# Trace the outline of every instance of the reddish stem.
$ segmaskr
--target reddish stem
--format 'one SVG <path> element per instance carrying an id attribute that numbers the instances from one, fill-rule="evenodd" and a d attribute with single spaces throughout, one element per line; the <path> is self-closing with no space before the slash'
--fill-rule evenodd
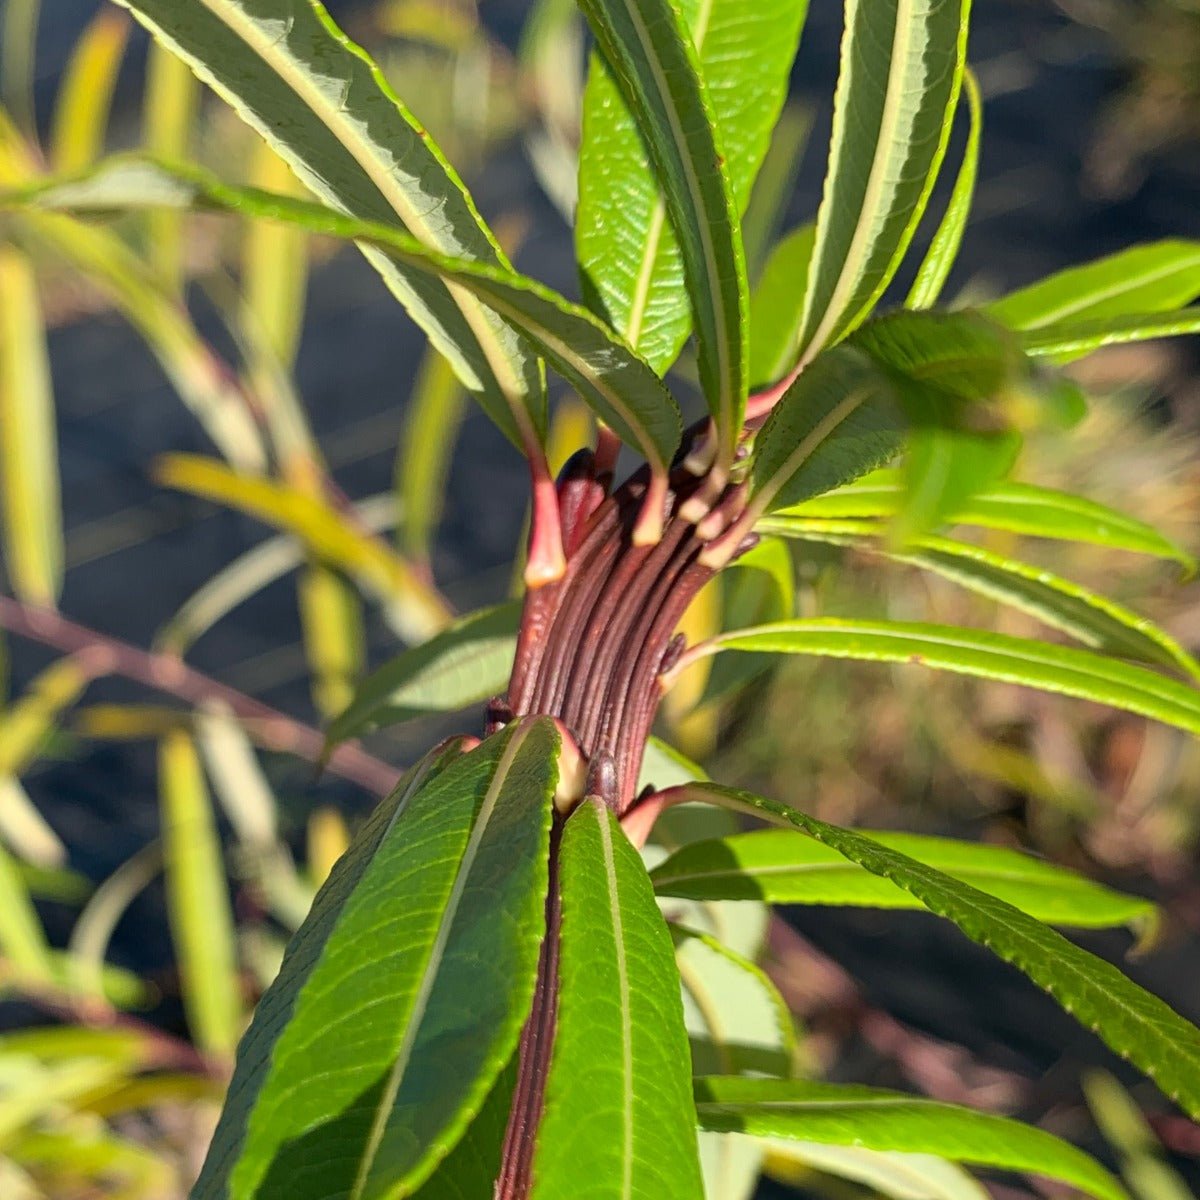
<path id="1" fill-rule="evenodd" d="M 100 656 L 111 672 L 195 706 L 213 702 L 223 703 L 245 724 L 255 740 L 268 749 L 299 756 L 314 764 L 321 763 L 325 737 L 318 731 L 188 666 L 178 657 L 148 651 L 88 629 L 51 610 L 35 607 L 0 594 L 0 627 L 66 654 L 88 654 Z M 329 770 L 379 797 L 390 793 L 400 775 L 393 767 L 368 754 L 354 743 L 343 743 L 332 752 L 326 764 Z"/>

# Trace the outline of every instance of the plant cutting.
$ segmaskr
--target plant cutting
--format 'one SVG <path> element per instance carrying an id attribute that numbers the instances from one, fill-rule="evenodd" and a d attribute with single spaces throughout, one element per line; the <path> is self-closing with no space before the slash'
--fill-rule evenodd
<path id="1" fill-rule="evenodd" d="M 427 595 L 406 651 L 362 682 L 329 727 L 326 753 L 384 722 L 487 703 L 478 725 L 430 750 L 383 800 L 321 888 L 246 1032 L 196 1198 L 711 1197 L 749 1194 L 767 1147 L 856 1147 L 885 1175 L 896 1153 L 939 1159 L 965 1189 L 961 1164 L 1046 1175 L 1104 1200 L 1125 1196 L 1121 1183 L 1079 1149 L 1039 1128 L 914 1096 L 797 1077 L 783 1006 L 746 945 L 727 945 L 703 926 L 712 906 L 805 903 L 930 909 L 1014 965 L 1192 1115 L 1200 1118 L 1200 1032 L 1165 1003 L 1051 927 L 1148 926 L 1154 907 L 1012 850 L 836 827 L 804 812 L 804 792 L 774 800 L 722 785 L 651 737 L 661 700 L 693 664 L 722 655 L 725 688 L 742 687 L 768 656 L 797 655 L 915 664 L 1091 700 L 1200 735 L 1200 663 L 1164 630 L 1085 587 L 944 531 L 962 525 L 1094 543 L 1192 564 L 1186 553 L 1134 517 L 1009 479 L 1024 433 L 1077 420 L 1083 399 L 1060 367 L 1105 345 L 1200 331 L 1200 244 L 1179 240 L 1129 248 L 975 308 L 941 302 L 970 211 L 982 127 L 981 98 L 968 66 L 966 0 L 850 0 L 822 201 L 813 221 L 784 236 L 750 278 L 741 225 L 782 104 L 805 13 L 797 0 L 580 0 L 594 44 L 584 102 L 575 233 L 582 304 L 515 270 L 450 164 L 366 56 L 313 0 L 123 0 L 126 8 L 264 137 L 312 196 L 234 183 L 162 156 L 122 156 L 8 189 L 1 202 L 18 213 L 95 218 L 142 208 L 230 213 L 355 243 L 529 466 L 530 524 L 520 604 L 448 619 Z M 847 545 L 922 568 L 1034 615 L 1072 644 L 924 623 L 797 615 L 789 543 Z M 236 473 L 180 455 L 160 466 L 163 481 L 214 497 L 252 494 L 263 511 L 280 501 L 249 462 Z M 549 467 L 546 367 L 566 381 L 599 424 L 555 476 Z M 757 600 L 725 608 L 725 626 L 689 644 L 680 622 L 715 578 L 755 580 Z M 904 293 L 895 286 L 945 163 L 959 113 L 967 134 L 943 213 Z M 703 983 L 720 971 L 738 980 L 738 1012 L 713 1013 Z M 366 570 L 381 592 L 397 581 L 366 552 Z M 776 827 L 747 832 L 730 814 Z M 739 1154 L 738 1183 L 719 1184 Z"/>

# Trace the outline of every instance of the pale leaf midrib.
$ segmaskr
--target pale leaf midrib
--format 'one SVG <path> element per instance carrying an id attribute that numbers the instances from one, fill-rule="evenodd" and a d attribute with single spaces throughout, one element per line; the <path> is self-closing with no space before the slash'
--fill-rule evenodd
<path id="1" fill-rule="evenodd" d="M 639 347 L 651 289 L 654 282 L 654 269 L 663 239 L 666 222 L 666 208 L 661 192 L 656 190 L 655 202 L 647 228 L 647 234 L 643 249 L 642 261 L 636 280 L 628 318 L 627 338 L 633 348 Z M 693 40 L 698 56 L 702 55 L 703 48 L 715 0 L 703 0 L 692 33 Z"/>
<path id="2" fill-rule="evenodd" d="M 906 68 L 917 24 L 913 18 L 914 0 L 898 0 L 888 80 L 880 123 L 867 184 L 854 231 L 840 270 L 837 283 L 826 306 L 825 312 L 809 340 L 801 361 L 806 363 L 812 360 L 843 315 L 841 309 L 860 281 L 862 264 L 866 256 L 866 246 L 873 236 L 864 214 L 876 220 L 878 203 L 886 181 L 886 165 L 892 159 L 900 117 L 902 96 L 908 82 Z M 847 30 L 851 29 L 851 10 L 846 12 Z M 818 252 L 825 247 L 814 247 L 813 262 L 817 261 Z M 847 101 L 852 86 L 847 84 Z M 843 123 L 843 139 L 846 131 Z"/>
<path id="3" fill-rule="evenodd" d="M 869 397 L 870 389 L 864 386 L 847 396 L 827 414 L 799 444 L 756 494 L 753 503 L 759 511 L 765 511 L 779 492 L 791 479 L 826 439 L 851 416 Z"/>
<path id="4" fill-rule="evenodd" d="M 856 878 L 864 869 L 856 864 L 850 863 L 839 856 L 838 860 L 798 864 L 744 865 L 739 868 L 716 868 L 654 877 L 655 886 L 659 887 L 729 878 L 754 878 L 793 875 L 798 876 L 844 873 Z M 933 868 L 969 884 L 973 880 L 1020 884 L 1031 887 L 1065 889 L 1073 885 L 1069 882 L 1060 882 L 1045 876 L 1032 875 L 1017 868 L 979 868 L 971 866 L 957 867 L 946 865 Z"/>
<path id="5" fill-rule="evenodd" d="M 631 992 L 612 836 L 607 811 L 596 804 L 595 813 L 602 846 L 603 860 L 614 942 L 615 965 L 618 978 L 618 996 L 621 1027 L 622 1117 L 622 1161 L 621 1200 L 632 1200 L 634 1125 L 635 1121 L 633 1085 L 632 1012 Z"/>
<path id="6" fill-rule="evenodd" d="M 1190 1046 L 1179 1045 L 1171 1035 L 1173 1023 L 1158 1012 L 1146 1012 L 1146 1002 L 1157 999 L 1147 994 L 1135 993 L 1132 999 L 1120 993 L 1104 992 L 1102 986 L 1073 960 L 1059 958 L 1059 968 L 1073 976 L 1075 995 L 1099 991 L 1137 1023 L 1148 1028 L 1144 1031 L 1155 1040 L 1168 1039 L 1174 1049 L 1200 1064 L 1200 1034 Z M 973 895 L 957 896 L 951 893 L 954 908 L 967 911 L 962 921 L 990 923 L 1001 928 L 1008 937 L 1027 944 L 1031 942 L 1039 954 L 1049 954 L 1043 940 L 1035 938 L 1019 924 L 1014 926 L 1006 903 L 981 893 L 979 898 Z M 775 822 L 798 823 L 791 820 L 772 803 L 760 804 L 749 802 L 743 794 L 718 788 L 723 801 L 751 814 L 766 814 Z M 888 863 L 889 870 L 871 870 L 912 894 L 927 908 L 961 926 L 962 922 L 949 916 L 944 896 L 932 896 L 929 901 L 919 896 L 912 885 L 896 877 L 895 868 Z M 798 811 L 794 814 L 803 828 L 818 840 L 843 853 L 828 837 L 828 833 L 841 834 L 835 827 L 827 827 Z M 1051 984 L 1042 983 L 1052 995 L 1068 994 L 1069 988 L 1060 977 Z M 946 892 L 945 882 L 925 877 L 916 886 Z M 995 936 L 987 945 L 1007 961 L 1013 961 L 1011 949 L 1006 952 L 997 950 Z M 924 870 L 918 862 L 910 859 L 911 865 L 903 863 L 901 867 L 911 874 L 914 866 L 919 874 Z M 1062 937 L 1047 927 L 1043 930 L 1056 944 Z M 692 785 L 702 790 L 713 790 L 711 785 Z M 1131 1045 L 1131 1038 L 1121 1037 L 1124 1047 Z M 858 859 L 846 854 L 853 862 Z M 1026 966 L 1020 968 L 1027 974 Z"/>
<path id="7" fill-rule="evenodd" d="M 529 313 L 522 311 L 498 293 L 489 293 L 489 303 L 502 315 L 513 315 L 536 327 L 541 340 L 583 377 L 600 397 L 625 420 L 638 439 L 638 447 L 652 464 L 662 464 L 663 456 L 653 442 L 643 421 L 625 402 L 619 393 L 610 387 L 603 375 L 593 369 L 589 363 L 577 353 L 570 343 L 563 340 Z"/>
<path id="8" fill-rule="evenodd" d="M 371 1129 L 358 1166 L 349 1200 L 362 1200 L 365 1188 L 414 1047 L 444 958 L 447 943 L 480 846 L 517 753 L 529 734 L 529 725 L 517 729 L 502 754 L 477 814 L 449 895 L 443 908 L 435 938 L 430 948 L 419 986 L 410 1010 L 403 1039 L 377 1105 Z"/>
<path id="9" fill-rule="evenodd" d="M 199 0 L 213 16 L 224 24 L 270 67 L 306 105 L 347 151 L 411 232 L 421 243 L 438 252 L 461 253 L 466 247 L 444 245 L 436 237 L 421 214 L 384 166 L 361 138 L 349 134 L 342 119 L 342 110 L 333 104 L 306 70 L 297 70 L 289 53 L 280 51 L 286 44 L 286 35 L 274 41 L 263 36 L 255 21 L 237 5 L 224 0 Z M 446 282 L 447 289 L 476 338 L 500 389 L 507 401 L 523 437 L 529 432 L 529 417 L 522 402 L 525 392 L 508 354 L 500 344 L 481 303 L 469 293 L 456 290 L 453 284 Z"/>
<path id="10" fill-rule="evenodd" d="M 756 636 L 773 637 L 790 633 L 800 636 L 842 635 L 859 639 L 859 647 L 846 648 L 842 656 L 874 661 L 902 661 L 899 649 L 890 649 L 886 643 L 900 639 L 916 640 L 927 646 L 967 652 L 988 662 L 998 677 L 1021 683 L 1020 665 L 1034 665 L 1058 673 L 1067 682 L 1121 688 L 1128 698 L 1159 711 L 1165 706 L 1189 717 L 1187 728 L 1200 728 L 1200 693 L 1177 681 L 1142 668 L 1135 668 L 1119 662 L 1105 662 L 1115 673 L 1101 673 L 1099 664 L 1059 660 L 1043 652 L 1060 648 L 1023 638 L 1020 652 L 1014 647 L 981 644 L 929 632 L 871 630 L 842 625 L 835 619 L 827 619 L 828 623 L 778 623 L 792 628 L 757 626 L 718 635 L 709 642 L 714 651 L 725 645 L 737 650 L 737 641 Z M 961 672 L 966 671 L 960 662 L 947 661 L 941 668 Z M 1154 684 L 1137 676 L 1129 678 L 1120 668 L 1152 676 Z M 1021 684 L 1043 690 L 1057 690 L 1045 682 Z M 1072 654 L 1086 655 L 1087 651 L 1071 650 Z M 918 651 L 905 651 L 906 659 Z"/>
<path id="11" fill-rule="evenodd" d="M 1176 261 L 1145 272 L 1131 282 L 1127 279 L 1115 281 L 1106 288 L 1060 302 L 1058 307 L 1038 315 L 1019 327 L 1023 330 L 1034 331 L 1078 315 L 1126 293 L 1149 286 L 1189 269 L 1195 270 L 1200 261 L 1200 254 L 1190 260 Z"/>
<path id="12" fill-rule="evenodd" d="M 645 60 L 653 76 L 663 110 L 669 122 L 693 208 L 699 219 L 695 222 L 705 264 L 706 278 L 703 282 L 709 294 L 717 371 L 717 384 L 720 391 L 717 401 L 721 422 L 731 426 L 735 398 L 730 394 L 733 383 L 730 377 L 730 352 L 719 290 L 715 248 L 709 223 L 704 217 L 708 210 L 678 117 L 669 86 L 662 72 L 662 68 L 635 0 L 621 0 L 637 36 Z"/>

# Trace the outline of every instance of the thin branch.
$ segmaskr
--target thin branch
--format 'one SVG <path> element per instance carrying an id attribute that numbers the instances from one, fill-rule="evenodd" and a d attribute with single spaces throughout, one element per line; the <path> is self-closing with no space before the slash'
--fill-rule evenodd
<path id="1" fill-rule="evenodd" d="M 24 978 L 7 959 L 0 958 L 0 985 L 3 989 L 2 999 L 18 999 L 46 1014 L 64 1022 L 99 1030 L 112 1029 L 129 1032 L 142 1040 L 145 1059 L 137 1065 L 142 1070 L 180 1070 L 221 1081 L 228 1081 L 229 1065 L 203 1053 L 184 1039 L 175 1036 L 142 1019 L 121 1011 L 100 995 L 75 992 L 51 982 Z"/>
<path id="2" fill-rule="evenodd" d="M 115 674 L 177 698 L 193 706 L 216 702 L 225 704 L 235 717 L 246 724 L 257 741 L 267 749 L 292 754 L 315 764 L 321 763 L 325 742 L 321 732 L 198 671 L 172 655 L 148 651 L 81 626 L 54 611 L 32 606 L 0 593 L 0 626 L 12 633 L 68 654 L 96 655 Z M 345 743 L 335 749 L 325 764 L 327 769 L 378 797 L 388 794 L 400 775 L 394 767 L 371 755 L 355 744 Z"/>

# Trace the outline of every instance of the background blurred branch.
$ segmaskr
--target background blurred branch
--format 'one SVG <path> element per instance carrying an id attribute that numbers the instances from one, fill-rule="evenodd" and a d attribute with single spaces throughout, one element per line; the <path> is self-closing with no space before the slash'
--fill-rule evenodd
<path id="1" fill-rule="evenodd" d="M 20 602 L 0 594 L 0 626 L 14 634 L 70 654 L 84 653 L 102 658 L 109 673 L 113 673 L 196 706 L 216 702 L 226 704 L 261 746 L 271 750 L 293 754 L 315 764 L 321 761 L 325 738 L 321 732 L 192 668 L 175 656 L 150 652 L 79 625 L 56 612 Z M 378 796 L 387 795 L 400 775 L 395 768 L 352 744 L 342 744 L 331 754 L 326 765 L 330 771 Z"/>

